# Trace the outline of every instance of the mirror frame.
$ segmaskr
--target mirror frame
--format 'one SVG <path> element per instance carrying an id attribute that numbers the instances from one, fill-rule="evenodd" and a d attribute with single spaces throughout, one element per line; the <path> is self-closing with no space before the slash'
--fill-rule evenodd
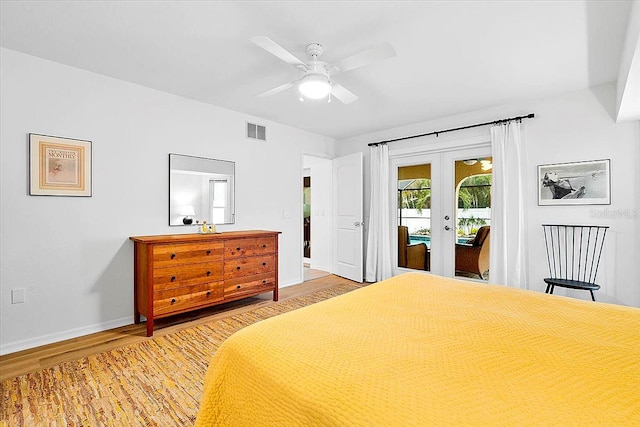
<path id="1" fill-rule="evenodd" d="M 230 161 L 203 157 L 179 154 L 173 153 L 169 153 L 169 189 L 168 212 L 168 218 L 169 226 L 190 226 L 196 224 L 184 224 L 172 223 L 172 213 L 175 213 L 175 209 L 172 209 L 172 171 L 174 170 L 175 164 L 178 159 L 185 161 L 193 160 L 194 165 L 190 168 L 182 168 L 178 170 L 192 171 L 195 175 L 199 173 L 204 176 L 209 175 L 227 175 L 231 177 L 230 200 L 230 222 L 216 223 L 214 224 L 235 224 L 235 161 Z M 206 222 L 210 223 L 208 217 Z"/>

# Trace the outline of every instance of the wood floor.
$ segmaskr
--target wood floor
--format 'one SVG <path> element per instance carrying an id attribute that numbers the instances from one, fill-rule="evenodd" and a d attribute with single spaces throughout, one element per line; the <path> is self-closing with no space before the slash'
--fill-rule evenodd
<path id="1" fill-rule="evenodd" d="M 165 335 L 169 333 L 273 304 L 272 294 L 268 293 L 184 314 L 155 320 L 154 337 L 146 337 L 146 327 L 144 323 L 131 325 L 93 334 L 6 355 L 0 357 L 0 381 L 56 365 L 63 362 L 75 360 L 89 355 L 111 350 L 125 345 L 137 343 Z M 307 281 L 300 284 L 281 288 L 278 293 L 280 301 L 310 294 L 317 291 L 330 288 L 343 283 L 353 283 L 348 280 L 334 275 L 330 275 Z"/>
<path id="2" fill-rule="evenodd" d="M 304 270 L 304 281 L 307 281 L 312 280 L 330 275 L 330 273 L 326 272 L 326 271 L 313 269 L 305 267 Z"/>

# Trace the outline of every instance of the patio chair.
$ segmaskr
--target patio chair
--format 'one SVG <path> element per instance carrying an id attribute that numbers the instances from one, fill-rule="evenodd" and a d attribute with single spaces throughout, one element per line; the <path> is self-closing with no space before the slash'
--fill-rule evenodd
<path id="1" fill-rule="evenodd" d="M 410 240 L 409 236 L 408 227 L 404 226 L 398 226 L 398 266 L 401 267 L 422 270 L 429 270 L 429 251 L 425 243 L 410 244 Z"/>
<path id="2" fill-rule="evenodd" d="M 483 274 L 489 270 L 489 258 L 490 236 L 490 226 L 482 226 L 478 231 L 473 241 L 469 244 L 456 244 L 455 249 L 455 267 L 456 271 L 478 275 L 480 279 L 483 279 Z"/>

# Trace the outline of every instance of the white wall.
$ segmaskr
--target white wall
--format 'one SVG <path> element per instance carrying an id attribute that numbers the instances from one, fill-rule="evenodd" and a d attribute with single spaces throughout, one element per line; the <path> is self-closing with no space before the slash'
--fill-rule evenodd
<path id="1" fill-rule="evenodd" d="M 332 160 L 310 156 L 304 156 L 303 161 L 305 168 L 309 168 L 311 180 L 311 268 L 320 270 L 329 271 L 331 266 L 332 221 Z"/>
<path id="2" fill-rule="evenodd" d="M 611 226 L 607 239 L 605 258 L 598 277 L 602 287 L 596 297 L 601 301 L 613 302 L 640 307 L 640 176 L 640 121 L 615 124 L 616 90 L 613 83 L 552 98 L 519 103 L 452 116 L 336 142 L 336 155 L 343 155 L 359 151 L 365 152 L 365 217 L 369 216 L 369 153 L 367 143 L 521 115 L 533 112 L 536 118 L 524 121 L 529 168 L 525 171 L 529 194 L 527 209 L 528 215 L 529 289 L 544 290 L 542 279 L 547 275 L 546 257 L 542 239 L 541 223 L 602 224 Z M 543 207 L 536 205 L 537 165 L 544 164 L 595 159 L 611 159 L 612 179 L 611 206 L 589 206 Z M 427 147 L 465 139 L 489 139 L 488 126 L 456 132 L 393 143 L 393 150 L 407 147 Z M 589 293 L 558 289 L 556 293 L 588 299 Z"/>
<path id="3" fill-rule="evenodd" d="M 301 282 L 302 247 L 300 207 L 302 203 L 300 184 L 302 150 L 332 157 L 333 140 L 286 126 L 262 120 L 268 127 L 268 143 L 244 139 L 245 121 L 256 119 L 238 113 L 4 49 L 0 49 L 1 114 L 0 297 L 0 353 L 6 353 L 131 323 L 133 319 L 133 247 L 128 236 L 188 232 L 185 227 L 168 227 L 168 153 L 176 153 L 236 161 L 236 224 L 218 227 L 221 231 L 247 229 L 281 230 L 279 275 L 281 286 Z M 31 132 L 93 141 L 93 198 L 28 196 L 27 134 Z M 10 304 L 12 288 L 26 288 L 26 303 Z"/>

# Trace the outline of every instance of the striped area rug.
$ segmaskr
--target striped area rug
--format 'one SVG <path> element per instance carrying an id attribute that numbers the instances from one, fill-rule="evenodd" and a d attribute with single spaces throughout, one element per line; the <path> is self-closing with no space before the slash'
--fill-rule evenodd
<path id="1" fill-rule="evenodd" d="M 242 328 L 258 321 L 345 293 L 358 288 L 356 284 L 342 284 L 332 288 L 288 300 L 202 325 L 189 328 L 140 343 L 94 355 L 1 382 L 0 426 L 66 426 L 70 427 L 105 426 L 191 426 L 195 421 L 202 392 L 204 375 L 212 356 L 226 338 Z"/>

